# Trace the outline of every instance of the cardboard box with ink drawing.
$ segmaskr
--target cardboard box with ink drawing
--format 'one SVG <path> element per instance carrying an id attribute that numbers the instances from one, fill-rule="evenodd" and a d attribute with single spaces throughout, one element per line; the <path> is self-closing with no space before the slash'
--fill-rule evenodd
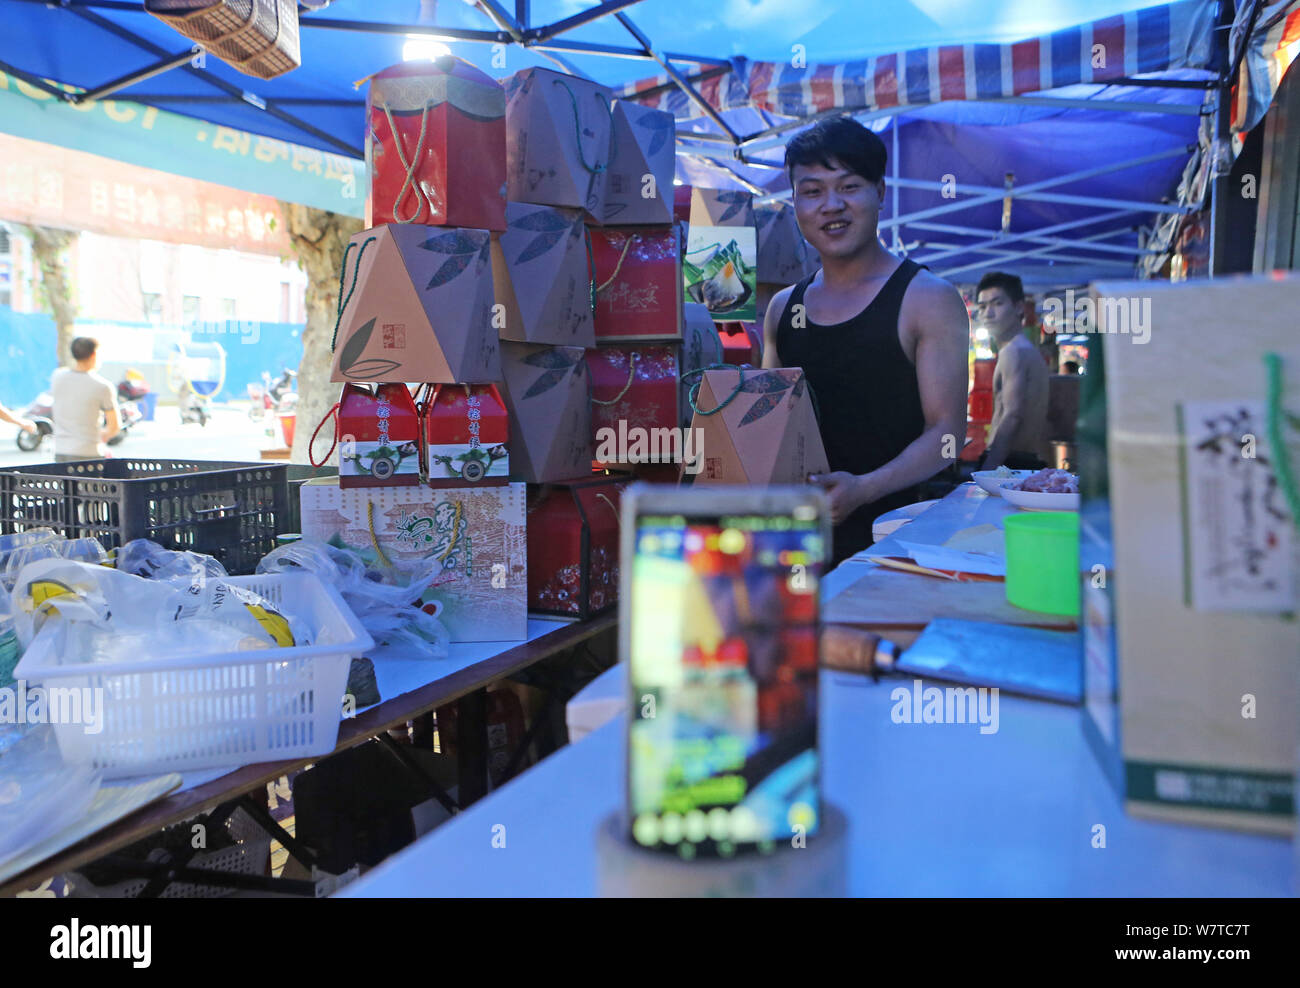
<path id="1" fill-rule="evenodd" d="M 360 554 L 372 568 L 409 572 L 433 555 L 442 562 L 443 570 L 421 597 L 426 604 L 442 604 L 438 617 L 446 626 L 453 642 L 523 640 L 527 635 L 527 549 L 525 539 L 525 487 L 524 483 L 433 489 L 426 486 L 340 490 L 336 479 L 305 483 L 300 491 L 303 536 L 348 548 Z"/>
<path id="2" fill-rule="evenodd" d="M 1277 465 L 1283 457 L 1300 466 L 1300 433 L 1288 421 L 1300 411 L 1299 278 L 1256 277 L 1172 284 L 1149 282 L 1095 284 L 1090 298 L 1098 319 L 1080 413 L 1082 619 L 1084 644 L 1084 728 L 1131 814 L 1145 817 L 1282 834 L 1292 833 L 1300 717 L 1300 626 L 1297 622 L 1296 530 Z M 1279 443 L 1269 436 L 1270 403 L 1278 405 Z M 1271 389 L 1268 354 L 1276 356 L 1279 370 Z"/>

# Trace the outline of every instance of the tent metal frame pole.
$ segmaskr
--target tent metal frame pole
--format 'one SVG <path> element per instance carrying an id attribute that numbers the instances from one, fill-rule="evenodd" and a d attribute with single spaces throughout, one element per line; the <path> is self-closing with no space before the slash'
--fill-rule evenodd
<path id="1" fill-rule="evenodd" d="M 353 147 L 292 114 L 280 109 L 270 101 L 261 100 L 259 108 L 273 117 L 342 151 L 352 158 L 363 158 L 364 154 L 361 149 Z M 99 27 L 156 56 L 167 56 L 171 54 L 162 48 L 90 10 L 75 6 L 68 6 L 63 8 Z M 208 71 L 198 68 L 190 63 L 178 67 L 183 71 L 193 75 L 231 96 L 236 101 L 250 102 L 247 92 Z"/>
<path id="2" fill-rule="evenodd" d="M 687 81 L 693 84 L 718 76 L 728 74 L 732 67 L 728 66 L 715 66 L 696 74 L 687 76 Z M 638 92 L 634 96 L 638 99 L 645 98 L 678 88 L 675 82 L 669 81 Z M 718 138 L 730 144 L 731 140 L 724 138 Z"/>
<path id="3" fill-rule="evenodd" d="M 1039 193 L 1043 190 L 1101 175 L 1123 170 L 1175 156 L 1180 156 L 1190 153 L 1190 148 L 1186 146 L 1073 172 L 1028 184 L 1013 191 L 1015 198 L 1028 198 L 1031 193 Z M 902 217 L 893 218 L 881 224 L 884 228 L 902 222 L 910 222 L 932 216 L 1000 201 L 1007 196 L 1007 190 L 1000 188 L 965 201 L 921 210 Z M 1065 201 L 1083 205 L 1115 206 L 1122 205 L 1132 209 L 1153 209 L 1153 211 L 1184 212 L 1189 210 L 1176 205 L 1155 207 L 1151 204 L 1101 198 L 1076 196 L 1066 200 L 1057 199 L 1044 201 Z"/>
<path id="4" fill-rule="evenodd" d="M 1125 209 L 1062 222 L 1028 233 L 1018 233 L 1000 238 L 999 247 L 1023 241 L 1029 236 L 1046 236 L 1064 232 L 1068 230 L 1104 223 L 1133 216 L 1138 211 Z M 945 251 L 928 257 L 927 262 L 938 261 L 962 252 L 960 251 Z M 1108 236 L 1124 232 L 1124 228 L 1108 231 Z"/>
<path id="5" fill-rule="evenodd" d="M 639 0 L 606 0 L 598 5 L 551 24 L 539 28 L 526 30 L 525 35 L 525 43 L 531 45 L 537 42 L 547 41 L 561 34 L 610 14 L 614 14 L 641 1 Z"/>
<path id="6" fill-rule="evenodd" d="M 1098 259 L 1081 258 L 1058 255 L 1058 252 L 1066 248 L 1058 247 L 1040 247 L 1032 250 L 1020 252 L 1009 252 L 1003 256 L 981 261 L 972 262 L 934 272 L 939 276 L 945 277 L 974 268 L 984 267 L 991 263 L 1001 264 L 1006 262 L 1036 258 L 1044 258 L 1090 264 L 1095 263 L 1107 263 Z M 1113 231 L 1082 238 L 1074 245 L 1081 247 L 1088 242 L 1103 239 L 1113 234 Z M 1124 265 L 1136 271 L 1136 261 L 1130 265 Z"/>
<path id="7" fill-rule="evenodd" d="M 34 75 L 0 60 L 0 70 L 9 75 L 62 101 L 70 101 L 70 97 L 75 94 L 59 88 L 44 80 Z"/>
<path id="8" fill-rule="evenodd" d="M 523 43 L 526 27 L 522 25 L 504 9 L 500 5 L 496 0 L 476 0 L 476 6 L 503 31 L 510 35 L 512 41 L 516 43 Z"/>
<path id="9" fill-rule="evenodd" d="M 974 200 L 956 200 L 948 206 L 935 208 L 945 211 L 956 211 L 996 200 L 1006 199 L 1111 208 L 1123 207 L 1167 213 L 1182 214 L 1188 211 L 1185 207 L 1166 203 L 1152 203 L 1136 200 L 1124 200 L 1107 197 L 1084 196 L 1065 193 L 1039 192 L 1027 192 L 1022 189 L 998 189 L 986 186 L 970 186 L 965 188 L 965 194 L 975 194 L 983 200 L 979 204 Z M 898 183 L 905 188 L 921 188 L 935 191 L 943 188 L 940 184 L 921 180 L 901 179 Z M 913 214 L 900 218 L 900 222 L 913 223 L 918 214 Z M 881 224 L 885 229 L 895 221 L 891 219 Z"/>
<path id="10" fill-rule="evenodd" d="M 907 111 L 909 107 L 891 107 L 867 112 L 864 108 L 854 110 L 848 109 L 827 111 L 784 124 L 748 138 L 741 137 L 741 149 L 746 155 L 773 147 L 781 146 L 786 143 L 784 139 L 774 139 L 775 135 L 810 125 L 827 118 L 837 116 L 848 116 L 864 124 L 874 120 L 898 116 Z"/>
<path id="11" fill-rule="evenodd" d="M 168 103 L 187 104 L 220 103 L 229 102 L 228 97 L 215 95 L 172 94 L 158 93 L 143 93 L 122 97 L 123 101 L 147 103 Z M 276 104 L 283 106 L 364 107 L 366 101 L 351 99 L 325 99 L 294 97 L 276 98 Z"/>
<path id="12" fill-rule="evenodd" d="M 911 225 L 916 229 L 981 238 L 977 244 L 963 246 L 958 244 L 944 245 L 956 249 L 973 249 L 977 246 L 987 245 L 996 248 L 1003 235 L 991 234 L 986 230 L 941 224 L 935 224 L 922 221 Z M 1037 233 L 1021 238 L 1027 242 L 1073 247 L 1076 241 L 1042 235 Z M 1129 255 L 1157 253 L 1139 248 L 1131 248 L 1097 244 L 1088 249 Z M 1130 228 L 1115 233 L 1133 232 Z"/>
<path id="13" fill-rule="evenodd" d="M 963 100 L 970 103 L 996 105 L 1022 105 L 1034 107 L 1069 109 L 1084 109 L 1107 112 L 1153 113 L 1188 116 L 1199 116 L 1203 114 L 1203 104 L 1168 104 L 1132 101 L 1023 96 L 977 100 Z"/>
<path id="14" fill-rule="evenodd" d="M 526 45 L 528 49 L 559 51 L 644 61 L 657 61 L 654 57 L 639 49 L 592 42 L 587 42 L 559 39 L 552 39 L 545 42 L 533 42 Z M 670 52 L 663 52 L 663 56 L 673 61 L 712 66 L 731 66 L 726 60 L 689 54 Z M 501 40 L 509 41 L 508 37 Z"/>
<path id="15" fill-rule="evenodd" d="M 443 27 L 431 25 L 402 25 L 328 18 L 308 17 L 299 20 L 300 28 L 345 31 L 360 33 L 409 36 L 448 41 L 465 41 L 481 43 L 510 43 L 512 39 L 507 32 Z"/>
<path id="16" fill-rule="evenodd" d="M 900 188 L 898 181 L 900 172 L 899 151 L 899 121 L 896 115 L 891 122 L 892 146 L 891 154 L 892 162 L 892 176 L 894 183 L 892 189 L 892 216 L 898 216 L 900 209 Z M 902 251 L 903 239 L 901 225 L 891 227 L 893 234 L 893 247 L 895 251 Z"/>
<path id="17" fill-rule="evenodd" d="M 197 43 L 188 52 L 180 53 L 164 59 L 151 66 L 130 73 L 110 82 L 81 93 L 70 94 L 69 102 L 75 105 L 99 99 L 135 84 L 161 74 L 188 62 L 205 50 Z"/>
<path id="18" fill-rule="evenodd" d="M 977 254 L 1001 254 L 1005 253 L 995 248 L 985 247 L 963 247 L 959 245 L 930 241 L 914 242 L 913 250 L 919 250 L 929 248 L 942 248 Z M 1110 264 L 1124 265 L 1127 263 L 1106 258 L 1079 258 L 1072 258 L 1083 263 Z M 1069 244 L 1080 250 L 1097 250 L 1099 245 L 1095 244 Z M 918 260 L 923 262 L 925 258 L 918 258 Z"/>
<path id="19" fill-rule="evenodd" d="M 621 10 L 613 15 L 642 47 L 647 54 L 654 58 L 669 76 L 704 113 L 731 139 L 733 144 L 739 146 L 741 139 L 715 108 L 684 78 L 667 57 L 654 51 L 651 41 Z"/>

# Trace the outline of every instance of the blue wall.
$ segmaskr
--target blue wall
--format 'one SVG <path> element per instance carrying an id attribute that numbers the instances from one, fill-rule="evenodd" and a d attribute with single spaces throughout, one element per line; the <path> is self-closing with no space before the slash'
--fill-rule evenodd
<path id="1" fill-rule="evenodd" d="M 17 313 L 5 306 L 0 306 L 0 402 L 13 410 L 22 410 L 41 392 L 47 389 L 50 377 L 58 365 L 56 354 L 57 333 L 52 316 L 44 313 L 31 314 Z"/>
<path id="2" fill-rule="evenodd" d="M 302 354 L 302 324 L 242 321 L 195 324 L 187 329 L 193 342 L 219 342 L 226 351 L 226 385 L 216 400 L 247 399 L 247 384 L 260 383 L 263 370 L 271 373 L 274 380 L 285 367 L 297 370 Z M 36 395 L 47 388 L 50 376 L 59 364 L 56 358 L 56 331 L 52 317 L 45 313 L 24 314 L 0 305 L 0 402 L 11 408 L 24 409 Z M 113 323 L 95 320 L 95 325 L 128 326 L 142 333 L 156 333 L 155 357 L 165 362 L 171 342 L 181 331 L 174 327 L 155 327 L 149 324 Z"/>

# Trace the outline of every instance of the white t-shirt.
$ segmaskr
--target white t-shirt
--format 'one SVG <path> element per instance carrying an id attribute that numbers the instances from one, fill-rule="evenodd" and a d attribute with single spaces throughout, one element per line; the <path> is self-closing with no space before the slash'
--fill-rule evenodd
<path id="1" fill-rule="evenodd" d="M 116 394 L 113 385 L 99 374 L 62 367 L 55 371 L 51 379 L 55 449 L 55 454 L 91 458 L 101 457 L 105 453 L 100 442 L 101 426 L 101 413 L 116 407 Z"/>

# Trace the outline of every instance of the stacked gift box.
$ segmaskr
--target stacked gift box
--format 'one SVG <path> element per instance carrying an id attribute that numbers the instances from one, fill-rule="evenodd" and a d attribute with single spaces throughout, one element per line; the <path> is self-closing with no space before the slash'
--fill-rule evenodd
<path id="1" fill-rule="evenodd" d="M 996 358 L 982 358 L 972 361 L 971 386 L 968 396 L 968 416 L 967 437 L 970 441 L 963 451 L 961 457 L 965 461 L 976 461 L 986 451 L 988 427 L 992 420 L 993 406 L 993 374 L 996 364 Z"/>
<path id="2" fill-rule="evenodd" d="M 503 86 L 463 60 L 447 57 L 400 64 L 371 77 L 367 99 L 368 228 L 351 239 L 344 254 L 331 379 L 343 385 L 337 412 L 338 482 L 311 483 L 302 488 L 303 534 L 352 548 L 377 567 L 411 572 L 437 559 L 442 569 L 422 595 L 421 604 L 445 624 L 453 641 L 516 640 L 527 637 L 527 566 L 524 483 L 512 482 L 511 439 L 498 328 L 503 319 L 494 282 L 493 234 L 507 231 L 506 101 Z"/>

